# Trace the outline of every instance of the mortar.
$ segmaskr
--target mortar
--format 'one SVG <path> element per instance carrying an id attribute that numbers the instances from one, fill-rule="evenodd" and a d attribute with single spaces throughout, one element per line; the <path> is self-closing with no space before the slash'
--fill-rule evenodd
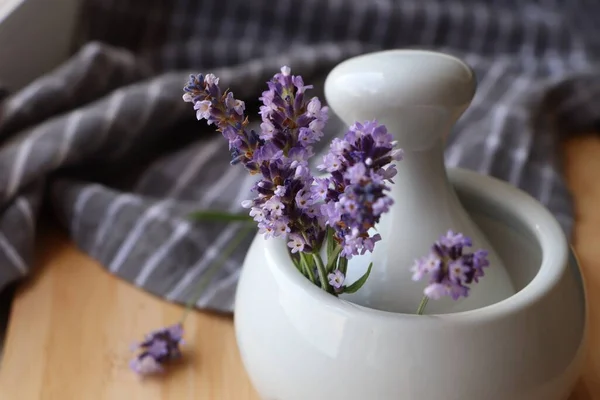
<path id="1" fill-rule="evenodd" d="M 375 228 L 382 237 L 372 252 L 350 259 L 346 279 L 352 282 L 363 274 L 372 260 L 374 266 L 364 286 L 356 293 L 336 297 L 316 287 L 296 269 L 289 257 L 285 239 L 255 239 L 246 258 L 240 278 L 235 304 L 235 327 L 242 358 L 251 379 L 264 400 L 565 400 L 577 378 L 582 364 L 585 338 L 586 302 L 579 268 L 573 257 L 569 257 L 569 244 L 559 224 L 544 206 L 519 189 L 494 178 L 459 169 L 446 170 L 443 159 L 444 137 L 469 105 L 475 93 L 476 81 L 473 71 L 461 60 L 441 53 L 409 50 L 395 50 L 368 54 L 345 60 L 331 71 L 324 86 L 328 104 L 348 125 L 374 119 L 384 124 L 405 152 L 389 194 L 394 203 Z M 427 282 L 412 282 L 410 268 L 415 259 L 428 253 L 434 240 L 450 229 L 471 237 L 474 246 L 489 251 L 490 264 L 482 280 L 471 288 L 468 296 L 457 301 L 447 298 L 428 302 L 426 316 L 414 315 Z"/>
<path id="2" fill-rule="evenodd" d="M 517 291 L 513 296 L 489 306 L 463 312 L 421 316 L 375 310 L 326 294 L 301 275 L 288 258 L 285 241 L 256 237 L 249 251 L 240 278 L 235 305 L 235 331 L 243 362 L 254 385 L 263 400 L 365 400 L 369 399 L 386 400 L 566 400 L 579 375 L 583 363 L 586 328 L 586 306 L 584 289 L 578 264 L 557 221 L 541 204 L 523 192 L 501 181 L 461 169 L 450 169 L 449 178 L 463 205 L 494 247 L 504 263 Z"/>

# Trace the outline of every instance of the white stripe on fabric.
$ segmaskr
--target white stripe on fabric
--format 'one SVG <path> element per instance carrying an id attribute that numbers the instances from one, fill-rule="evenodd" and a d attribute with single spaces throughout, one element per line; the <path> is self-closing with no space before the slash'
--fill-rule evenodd
<path id="1" fill-rule="evenodd" d="M 25 220 L 27 225 L 27 229 L 29 233 L 34 234 L 35 222 L 32 208 L 30 202 L 20 195 L 16 200 L 16 206 L 21 212 Z"/>
<path id="2" fill-rule="evenodd" d="M 109 229 L 114 227 L 116 215 L 122 207 L 126 205 L 141 204 L 141 200 L 138 198 L 131 194 L 123 194 L 114 199 L 107 208 L 101 221 L 96 231 L 94 243 L 89 251 L 93 255 L 98 255 L 102 241 L 104 241 Z"/>
<path id="3" fill-rule="evenodd" d="M 491 127 L 489 133 L 484 142 L 483 157 L 480 165 L 477 170 L 482 173 L 488 174 L 490 171 L 491 164 L 495 157 L 496 151 L 499 145 L 508 112 L 506 105 L 498 105 L 493 112 L 491 119 Z"/>
<path id="4" fill-rule="evenodd" d="M 515 186 L 520 187 L 520 183 L 522 175 L 524 169 L 524 165 L 529 155 L 530 147 L 530 143 L 532 139 L 532 135 L 528 134 L 524 134 L 523 142 L 521 146 L 511 150 L 512 160 L 511 166 L 511 170 L 509 176 L 507 180 Z"/>
<path id="5" fill-rule="evenodd" d="M 468 47 L 470 51 L 480 54 L 485 53 L 485 47 L 488 43 L 485 42 L 486 37 L 486 33 L 491 20 L 490 13 L 488 9 L 484 7 L 479 4 L 473 6 L 472 10 L 474 13 L 474 17 L 473 19 L 475 31 L 473 33 L 470 39 Z"/>
<path id="6" fill-rule="evenodd" d="M 175 228 L 167 240 L 162 243 L 158 248 L 147 260 L 140 270 L 134 281 L 137 286 L 144 286 L 152 273 L 167 254 L 169 254 L 174 246 L 176 244 L 188 233 L 191 227 L 189 223 L 180 223 Z"/>
<path id="7" fill-rule="evenodd" d="M 101 187 L 100 185 L 95 184 L 86 187 L 80 191 L 73 206 L 73 214 L 71 224 L 71 237 L 77 237 L 79 233 L 80 223 L 83 213 L 83 211 L 87 203 L 91 198 L 92 196 L 100 191 Z"/>
<path id="8" fill-rule="evenodd" d="M 233 237 L 240 225 L 239 223 L 234 223 L 229 226 L 218 236 L 211 246 L 207 248 L 203 256 L 184 276 L 171 291 L 166 294 L 166 298 L 170 300 L 176 299 L 194 280 L 201 272 L 205 270 L 209 263 L 213 261 L 228 241 Z"/>
<path id="9" fill-rule="evenodd" d="M 203 308 L 208 306 L 216 295 L 225 288 L 235 285 L 239 277 L 241 272 L 241 268 L 237 268 L 237 269 L 227 276 L 226 278 L 216 281 L 213 280 L 213 284 L 208 286 L 201 296 L 199 300 L 196 302 L 196 306 Z"/>
<path id="10" fill-rule="evenodd" d="M 233 37 L 234 30 L 235 26 L 234 22 L 239 22 L 234 17 L 241 1 L 246 1 L 244 0 L 234 0 L 229 2 L 227 7 L 222 8 L 223 12 L 221 16 L 221 23 L 219 26 L 218 36 L 228 38 Z M 227 65 L 228 58 L 230 54 L 231 41 L 227 40 L 228 41 L 223 41 L 217 46 L 213 46 L 213 53 L 216 59 L 215 61 L 216 65 Z"/>
<path id="11" fill-rule="evenodd" d="M 13 266 L 18 270 L 21 275 L 25 275 L 28 269 L 23 259 L 12 245 L 7 239 L 4 233 L 0 231 L 0 246 L 5 253 L 9 261 L 11 261 Z"/>
<path id="12" fill-rule="evenodd" d="M 199 274 L 203 271 L 208 263 L 212 261 L 216 255 L 221 252 L 225 244 L 233 235 L 239 224 L 232 224 L 221 233 L 215 240 L 210 247 L 208 247 L 202 258 L 195 264 L 167 295 L 167 298 L 176 299 L 196 277 Z M 240 185 L 240 189 L 237 196 L 233 200 L 228 211 L 230 212 L 236 209 L 243 199 L 247 198 L 250 189 L 254 182 L 254 180 L 251 176 L 247 176 Z"/>
<path id="13" fill-rule="evenodd" d="M 441 14 L 440 5 L 436 2 L 430 2 L 427 6 L 427 12 L 425 20 L 425 26 L 422 33 L 419 43 L 428 46 L 432 46 L 434 42 L 436 32 L 439 27 L 439 25 Z"/>
<path id="14" fill-rule="evenodd" d="M 300 31 L 296 32 L 296 36 L 299 42 L 306 42 L 308 37 L 309 32 L 309 28 L 311 20 L 311 16 L 314 14 L 313 9 L 314 11 L 313 5 L 322 0 L 302 0 L 306 3 L 313 3 L 311 4 L 304 4 L 300 11 L 298 26 Z"/>
<path id="15" fill-rule="evenodd" d="M 177 197 L 182 189 L 194 178 L 200 169 L 206 165 L 211 159 L 211 155 L 219 148 L 222 143 L 223 139 L 222 137 L 215 137 L 200 147 L 198 152 L 191 161 L 176 179 L 172 187 L 166 190 L 166 197 Z"/>
<path id="16" fill-rule="evenodd" d="M 64 79 L 60 76 L 48 76 L 35 81 L 34 81 L 20 91 L 14 96 L 9 98 L 9 99 L 6 103 L 4 112 L 6 116 L 19 112 L 24 113 L 22 112 L 28 113 L 32 111 L 31 108 L 32 104 L 36 104 L 33 100 L 38 93 L 42 90 L 49 91 L 53 89 L 60 89 L 66 86 Z"/>
<path id="17" fill-rule="evenodd" d="M 205 191 L 203 196 L 200 200 L 198 206 L 202 208 L 206 207 L 213 202 L 216 198 L 220 196 L 221 192 L 227 187 L 231 185 L 231 183 L 240 172 L 237 168 L 229 168 L 225 174 L 215 180 L 215 183 L 212 185 Z"/>
<path id="18" fill-rule="evenodd" d="M 543 165 L 541 168 L 542 176 L 539 194 L 536 196 L 542 204 L 547 205 L 549 204 L 551 197 L 552 191 L 554 187 L 554 182 L 557 177 L 556 172 L 552 166 L 553 165 Z"/>
<path id="19" fill-rule="evenodd" d="M 97 135 L 97 137 L 100 139 L 96 141 L 96 146 L 100 147 L 104 144 L 105 140 L 109 137 L 108 133 L 116 120 L 119 112 L 121 108 L 121 105 L 126 95 L 125 91 L 120 89 L 115 92 L 109 99 L 109 103 L 102 119 L 103 124 Z"/>
<path id="20" fill-rule="evenodd" d="M 445 165 L 447 166 L 454 167 L 458 166 L 458 165 L 462 159 L 463 152 L 464 146 L 460 145 L 454 145 L 447 149 L 445 159 Z"/>
<path id="21" fill-rule="evenodd" d="M 145 97 L 146 103 L 143 108 L 143 113 L 138 124 L 137 122 L 135 128 L 131 130 L 127 138 L 128 140 L 123 142 L 119 148 L 115 150 L 111 156 L 113 158 L 119 157 L 128 150 L 130 149 L 131 144 L 135 143 L 135 139 L 140 133 L 144 131 L 149 120 L 155 110 L 158 99 L 161 93 L 163 80 L 157 79 L 151 83 L 147 91 L 147 95 Z"/>
<path id="22" fill-rule="evenodd" d="M 479 171 L 489 172 L 495 154 L 502 141 L 502 137 L 507 134 L 503 129 L 508 118 L 511 118 L 509 111 L 514 114 L 515 110 L 514 105 L 518 97 L 526 93 L 530 86 L 530 81 L 521 76 L 514 80 L 512 88 L 507 91 L 498 101 L 493 117 L 492 128 L 489 135 L 486 138 L 484 151 L 484 155 L 481 168 L 485 168 Z M 530 138 L 525 137 L 522 139 L 525 145 Z M 515 179 L 520 181 L 520 177 Z M 512 168 L 515 168 L 514 163 Z"/>
<path id="23" fill-rule="evenodd" d="M 109 264 L 108 268 L 111 273 L 116 273 L 130 254 L 133 248 L 143 233 L 148 223 L 161 214 L 163 210 L 173 202 L 173 199 L 165 199 L 156 203 L 147 209 L 138 219 L 132 228 L 126 236 L 126 238 L 111 262 Z"/>
<path id="24" fill-rule="evenodd" d="M 358 1 L 351 6 L 350 18 L 347 22 L 348 26 L 348 38 L 353 40 L 357 40 L 359 35 L 360 29 L 363 23 L 363 19 L 365 18 L 365 12 L 368 6 L 368 3 L 364 1 Z M 307 11 L 303 9 L 303 13 L 306 15 Z"/>
<path id="25" fill-rule="evenodd" d="M 463 30 L 456 28 L 463 25 L 465 21 L 467 12 L 463 3 L 461 2 L 453 2 L 450 6 L 445 8 L 450 12 L 451 18 L 451 27 L 447 35 L 447 41 L 449 46 L 458 47 L 462 45 L 461 41 L 463 40 L 464 32 Z M 447 5 L 447 2 L 442 4 Z"/>
<path id="26" fill-rule="evenodd" d="M 15 195 L 21 184 L 22 179 L 26 166 L 26 162 L 33 146 L 34 141 L 39 137 L 32 135 L 19 145 L 12 168 L 9 175 L 9 179 L 6 190 L 5 195 L 6 198 L 10 198 Z"/>
<path id="27" fill-rule="evenodd" d="M 504 12 L 497 12 L 494 16 L 498 24 L 499 32 L 494 41 L 492 45 L 494 49 L 494 53 L 500 53 L 505 51 L 510 47 L 508 42 L 510 35 L 511 31 L 515 28 L 513 23 L 514 19 L 511 15 Z"/>
<path id="28" fill-rule="evenodd" d="M 61 137 L 61 141 L 57 156 L 54 164 L 59 167 L 65 160 L 71 147 L 72 140 L 75 135 L 77 131 L 76 128 L 77 128 L 82 117 L 83 113 L 79 108 L 69 115 L 67 120 L 65 124 L 65 129 Z"/>
<path id="29" fill-rule="evenodd" d="M 184 223 L 185 228 L 178 228 L 173 232 L 171 234 L 168 240 L 154 253 L 150 256 L 142 268 L 140 273 L 136 279 L 137 280 L 145 282 L 148 278 L 159 265 L 166 255 L 168 255 L 168 250 L 172 248 L 180 240 L 185 237 L 184 234 L 187 234 L 191 228 L 190 224 Z M 232 212 L 239 208 L 241 201 L 246 198 L 255 180 L 250 176 L 246 176 L 242 183 L 239 185 L 240 189 L 237 196 L 234 198 L 227 211 Z M 209 248 L 215 248 L 216 244 L 213 242 Z M 209 206 L 209 202 L 207 202 L 205 206 Z M 140 283 L 141 286 L 144 283 Z"/>
<path id="30" fill-rule="evenodd" d="M 250 58 L 253 51 L 254 46 L 258 41 L 259 34 L 261 26 L 260 23 L 263 19 L 263 13 L 259 12 L 265 9 L 263 4 L 265 0 L 261 0 L 261 4 L 254 7 L 250 7 L 250 12 L 248 16 L 248 19 L 244 27 L 243 35 L 245 45 L 240 48 L 240 55 L 242 60 L 245 61 Z M 280 4 L 281 2 L 276 3 Z"/>

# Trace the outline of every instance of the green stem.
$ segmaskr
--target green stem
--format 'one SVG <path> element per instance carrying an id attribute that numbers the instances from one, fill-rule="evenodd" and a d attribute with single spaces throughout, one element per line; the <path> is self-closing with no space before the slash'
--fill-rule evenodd
<path id="1" fill-rule="evenodd" d="M 313 253 L 313 256 L 316 262 L 320 281 L 321 281 L 321 286 L 324 290 L 329 292 L 329 285 L 327 279 L 326 269 L 321 257 L 318 253 Z"/>
<path id="2" fill-rule="evenodd" d="M 342 247 L 336 244 L 335 246 L 328 255 L 328 258 L 327 263 L 325 268 L 328 273 L 332 272 L 336 269 L 338 262 L 337 263 L 338 259 L 340 253 L 342 249 Z"/>
<path id="3" fill-rule="evenodd" d="M 235 214 L 222 211 L 214 210 L 198 210 L 189 215 L 190 218 L 195 220 L 202 221 L 233 222 L 237 222 L 237 221 L 253 223 L 253 219 L 247 213 L 241 214 Z"/>
<path id="4" fill-rule="evenodd" d="M 312 283 L 316 283 L 316 281 L 313 270 L 305 254 L 301 252 L 299 252 L 301 261 L 301 264 Z"/>
<path id="5" fill-rule="evenodd" d="M 343 257 L 339 257 L 338 260 L 338 268 L 344 275 L 345 276 L 347 272 L 347 265 L 348 261 L 347 258 Z"/>
<path id="6" fill-rule="evenodd" d="M 182 324 L 194 306 L 201 297 L 209 283 L 210 283 L 213 277 L 220 268 L 224 264 L 228 257 L 230 257 L 249 233 L 253 233 L 255 230 L 255 226 L 244 226 L 229 243 L 227 247 L 223 251 L 220 256 L 206 271 L 203 278 L 199 282 L 195 292 L 197 294 L 187 302 L 182 316 L 180 322 Z"/>
<path id="7" fill-rule="evenodd" d="M 419 315 L 423 315 L 424 311 L 429 299 L 427 296 L 423 296 L 423 297 L 418 307 L 416 314 Z"/>

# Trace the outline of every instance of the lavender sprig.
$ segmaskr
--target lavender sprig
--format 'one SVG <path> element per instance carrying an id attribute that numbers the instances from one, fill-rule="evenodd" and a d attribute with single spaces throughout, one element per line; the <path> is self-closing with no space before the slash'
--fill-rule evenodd
<path id="1" fill-rule="evenodd" d="M 323 136 L 322 130 L 327 119 L 327 107 L 322 107 L 318 98 L 306 99 L 305 92 L 313 86 L 305 85 L 301 77 L 291 75 L 290 68 L 284 67 L 267 83 L 269 89 L 261 94 L 262 104 L 260 111 L 262 121 L 260 134 L 246 130 L 247 119 L 244 115 L 243 103 L 236 101 L 230 91 L 225 95 L 218 86 L 218 79 L 211 74 L 192 76 L 185 89 L 184 100 L 194 103 L 198 118 L 215 124 L 228 140 L 234 163 L 241 162 L 253 173 L 260 173 L 262 177 L 251 190 L 257 195 L 254 199 L 243 202 L 243 206 L 250 209 L 250 214 L 258 224 L 259 230 L 266 238 L 289 235 L 288 245 L 292 252 L 312 253 L 323 240 L 324 230 L 319 225 L 317 211 L 310 196 L 310 189 L 313 179 L 308 167 L 308 160 L 313 154 L 312 145 Z"/>
<path id="2" fill-rule="evenodd" d="M 284 66 L 267 84 L 269 89 L 263 92 L 260 98 L 263 104 L 259 109 L 262 119 L 260 139 L 265 142 L 257 153 L 255 159 L 259 163 L 263 178 L 253 189 L 258 195 L 252 200 L 244 202 L 243 206 L 250 209 L 250 214 L 258 224 L 259 232 L 264 233 L 266 238 L 288 235 L 288 246 L 292 252 L 314 253 L 319 247 L 324 237 L 324 230 L 319 226 L 318 211 L 310 196 L 310 188 L 314 179 L 308 167 L 308 159 L 313 156 L 312 145 L 323 136 L 322 130 L 327 120 L 327 107 L 322 107 L 317 97 L 307 100 L 305 93 L 313 86 L 305 85 L 301 77 L 292 75 L 290 68 Z"/>
<path id="3" fill-rule="evenodd" d="M 137 355 L 130 363 L 130 368 L 141 376 L 150 375 L 164 372 L 167 362 L 180 358 L 181 352 L 179 345 L 183 344 L 183 324 L 189 313 L 205 291 L 215 274 L 225 263 L 226 259 L 232 255 L 235 250 L 248 235 L 254 231 L 248 226 L 244 226 L 223 250 L 220 256 L 212 265 L 208 267 L 194 292 L 187 302 L 179 323 L 150 333 L 142 343 L 133 346 L 132 351 L 138 351 Z M 208 212 L 200 212 L 193 215 L 195 219 L 206 221 L 243 221 L 247 223 L 249 219 L 247 216 L 242 220 L 239 215 L 232 214 Z"/>
<path id="4" fill-rule="evenodd" d="M 428 299 L 437 299 L 448 296 L 457 301 L 461 297 L 468 297 L 470 289 L 469 285 L 479 282 L 480 278 L 484 276 L 484 268 L 489 266 L 488 252 L 482 249 L 467 253 L 467 248 L 472 246 L 472 240 L 461 233 L 456 233 L 451 230 L 441 236 L 433 245 L 429 254 L 415 261 L 411 269 L 413 281 L 419 281 L 428 275 L 429 283 L 424 290 L 424 297 L 417 314 L 422 313 Z"/>
<path id="5" fill-rule="evenodd" d="M 333 139 L 330 149 L 319 168 L 331 173 L 331 177 L 318 180 L 312 188 L 312 200 L 325 200 L 321 210 L 327 224 L 335 230 L 334 238 L 342 247 L 341 255 L 347 258 L 373 250 L 375 243 L 382 238 L 379 234 L 370 235 L 369 231 L 378 223 L 382 214 L 388 211 L 393 201 L 386 193 L 390 189 L 386 182 L 393 183 L 392 179 L 397 171 L 392 161 L 402 159 L 402 150 L 395 148 L 396 144 L 384 125 L 380 125 L 375 121 L 367 121 L 363 124 L 359 123 L 354 124 L 342 139 Z"/>
<path id="6" fill-rule="evenodd" d="M 227 91 L 222 92 L 218 84 L 220 79 L 211 74 L 190 75 L 188 83 L 184 88 L 183 100 L 192 103 L 198 120 L 205 119 L 207 123 L 216 125 L 217 129 L 229 142 L 229 148 L 232 154 L 232 164 L 241 163 L 254 175 L 259 172 L 259 166 L 254 160 L 256 151 L 262 144 L 258 134 L 254 130 L 247 130 L 248 120 L 244 117 L 245 103 L 234 98 L 232 93 Z"/>
<path id="7" fill-rule="evenodd" d="M 285 236 L 294 264 L 309 279 L 334 295 L 358 290 L 368 276 L 371 266 L 362 278 L 350 285 L 344 285 L 348 257 L 372 250 L 380 235 L 370 236 L 369 232 L 379 220 L 380 215 L 388 210 L 393 201 L 383 192 L 390 190 L 386 185 L 397 172 L 391 161 L 400 159 L 401 151 L 392 149 L 396 146 L 386 128 L 373 121 L 354 125 L 342 140 L 333 140 L 331 152 L 325 160 L 331 178 L 316 179 L 309 170 L 308 161 L 313 155 L 313 144 L 322 139 L 324 127 L 328 119 L 328 108 L 323 106 L 317 97 L 308 98 L 305 93 L 313 86 L 305 85 L 302 77 L 292 75 L 289 67 L 284 66 L 267 84 L 269 89 L 262 93 L 260 112 L 262 120 L 259 133 L 247 129 L 248 120 L 244 114 L 244 104 L 227 91 L 223 92 L 218 85 L 219 79 L 212 74 L 192 76 L 185 89 L 184 100 L 193 103 L 197 117 L 215 125 L 228 141 L 232 157 L 232 164 L 241 163 L 253 174 L 260 174 L 261 178 L 252 189 L 255 197 L 242 203 L 266 238 Z M 320 251 L 327 235 L 327 263 L 322 261 Z"/>
<path id="8" fill-rule="evenodd" d="M 143 342 L 134 346 L 133 349 L 139 351 L 139 354 L 131 361 L 130 366 L 132 370 L 141 375 L 150 375 L 163 372 L 165 363 L 181 357 L 180 345 L 183 341 L 183 328 L 181 324 L 177 324 L 157 330 L 148 334 Z"/>

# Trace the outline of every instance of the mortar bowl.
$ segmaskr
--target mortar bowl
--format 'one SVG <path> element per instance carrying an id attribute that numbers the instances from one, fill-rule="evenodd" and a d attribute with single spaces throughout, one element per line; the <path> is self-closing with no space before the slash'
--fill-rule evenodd
<path id="1" fill-rule="evenodd" d="M 584 287 L 579 267 L 560 225 L 545 207 L 524 192 L 500 180 L 461 169 L 448 169 L 448 175 L 462 203 L 502 259 L 517 290 L 516 294 L 497 303 L 475 310 L 446 314 L 421 316 L 387 312 L 363 307 L 325 293 L 300 274 L 289 259 L 284 240 L 256 237 L 247 255 L 241 274 L 236 296 L 234 320 L 237 341 L 244 365 L 255 388 L 264 400 L 566 400 L 580 374 L 585 353 L 587 308 Z"/>

